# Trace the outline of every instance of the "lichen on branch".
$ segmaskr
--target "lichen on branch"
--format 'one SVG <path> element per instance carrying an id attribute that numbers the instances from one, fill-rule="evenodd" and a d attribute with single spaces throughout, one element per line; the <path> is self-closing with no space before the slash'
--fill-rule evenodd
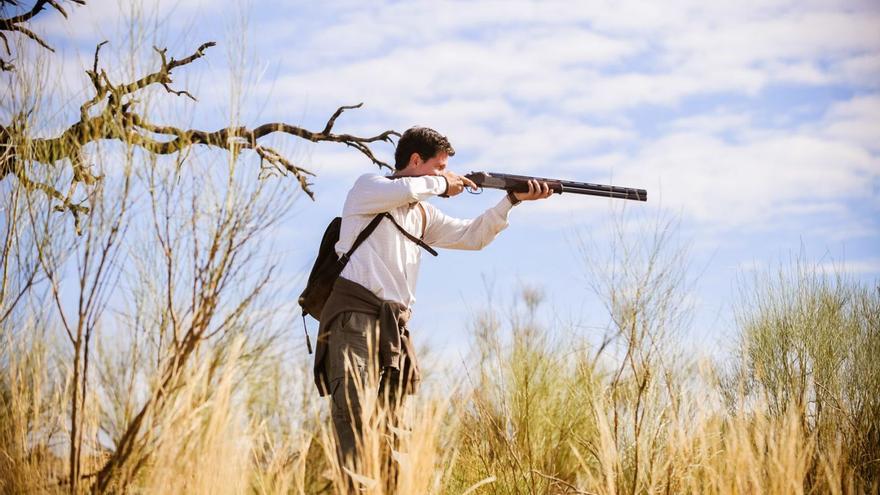
<path id="1" fill-rule="evenodd" d="M 54 137 L 32 139 L 26 135 L 26 126 L 16 124 L 16 120 L 24 121 L 24 116 L 17 116 L 8 126 L 0 125 L 0 146 L 4 147 L 0 160 L 0 179 L 13 174 L 27 189 L 43 191 L 73 215 L 77 224 L 80 212 L 87 211 L 87 205 L 73 203 L 72 197 L 78 185 L 91 186 L 102 179 L 90 171 L 83 149 L 86 145 L 102 140 L 113 140 L 139 147 L 152 154 L 165 155 L 184 151 L 197 144 L 225 150 L 237 154 L 244 150 L 251 150 L 260 157 L 262 178 L 267 170 L 285 175 L 291 174 L 298 180 L 300 189 L 314 199 L 308 178 L 315 175 L 310 171 L 293 163 L 276 150 L 261 143 L 261 138 L 276 132 L 290 135 L 313 142 L 337 142 L 356 149 L 376 165 L 391 169 L 388 164 L 378 159 L 370 147 L 377 142 L 392 142 L 392 136 L 401 136 L 395 130 L 388 130 L 372 136 L 362 137 L 344 133 L 334 133 L 334 125 L 344 111 L 360 108 L 362 104 L 341 106 L 331 115 L 323 129 L 314 131 L 284 122 L 265 123 L 252 128 L 244 126 L 231 126 L 213 131 L 181 128 L 152 122 L 134 109 L 136 95 L 150 86 L 159 85 L 171 94 L 197 100 L 190 92 L 173 88 L 172 72 L 176 69 L 188 65 L 203 57 L 207 49 L 215 46 L 215 42 L 206 42 L 189 55 L 180 59 L 168 56 L 167 49 L 154 47 L 160 59 L 160 67 L 155 71 L 131 82 L 114 83 L 99 63 L 100 51 L 107 41 L 97 44 L 92 68 L 86 71 L 95 94 L 80 106 L 79 119 Z M 72 166 L 71 190 L 64 194 L 47 185 L 28 179 L 27 168 L 36 164 L 51 166 Z"/>

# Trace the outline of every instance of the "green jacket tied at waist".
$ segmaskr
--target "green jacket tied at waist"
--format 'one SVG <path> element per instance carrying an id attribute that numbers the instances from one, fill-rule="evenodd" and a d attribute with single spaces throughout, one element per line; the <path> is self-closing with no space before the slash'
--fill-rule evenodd
<path id="1" fill-rule="evenodd" d="M 352 312 L 368 314 L 379 319 L 378 352 L 378 366 L 382 369 L 390 367 L 399 370 L 404 382 L 404 389 L 409 394 L 416 393 L 421 376 L 414 349 L 406 325 L 411 315 L 410 310 L 401 303 L 381 299 L 368 289 L 340 276 L 335 283 L 331 294 L 322 311 L 317 341 L 314 368 L 314 380 L 321 396 L 327 395 L 331 389 L 329 377 L 334 376 L 333 370 L 328 369 L 329 333 L 333 321 L 343 312 Z"/>

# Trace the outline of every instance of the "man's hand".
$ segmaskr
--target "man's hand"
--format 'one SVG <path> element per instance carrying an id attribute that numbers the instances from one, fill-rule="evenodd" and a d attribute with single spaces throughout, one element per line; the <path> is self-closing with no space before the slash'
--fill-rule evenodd
<path id="1" fill-rule="evenodd" d="M 463 191 L 465 187 L 469 187 L 476 192 L 478 188 L 474 182 L 467 178 L 456 174 L 448 170 L 444 170 L 437 175 L 445 177 L 447 184 L 447 189 L 444 196 L 450 197 L 458 195 Z"/>
<path id="2" fill-rule="evenodd" d="M 536 180 L 528 180 L 529 188 L 529 192 L 517 192 L 513 194 L 517 201 L 525 201 L 543 199 L 550 197 L 553 193 L 547 182 L 540 182 Z"/>

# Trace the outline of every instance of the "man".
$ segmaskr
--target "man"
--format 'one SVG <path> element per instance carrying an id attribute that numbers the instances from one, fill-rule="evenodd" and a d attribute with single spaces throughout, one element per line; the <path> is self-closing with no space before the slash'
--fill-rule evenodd
<path id="1" fill-rule="evenodd" d="M 332 395 L 331 414 L 337 437 L 340 461 L 349 463 L 355 458 L 361 422 L 361 403 L 357 392 L 369 393 L 370 382 L 375 384 L 377 371 L 379 394 L 393 418 L 406 392 L 414 393 L 418 387 L 419 372 L 406 324 L 415 298 L 414 294 L 422 248 L 430 247 L 478 250 L 490 243 L 507 225 L 508 212 L 519 202 L 547 198 L 552 194 L 547 184 L 533 181 L 528 192 L 510 193 L 496 205 L 473 220 L 451 218 L 425 200 L 434 196 L 455 197 L 467 187 L 477 188 L 473 182 L 448 170 L 447 161 L 455 152 L 447 138 L 431 128 L 415 127 L 406 131 L 399 140 L 395 154 L 396 173 L 391 176 L 365 174 L 359 178 L 349 192 L 343 208 L 340 238 L 334 249 L 340 256 L 349 250 L 358 236 L 378 213 L 390 212 L 392 219 L 383 219 L 372 234 L 355 250 L 336 284 L 322 312 L 315 366 L 316 381 L 322 395 Z M 370 381 L 370 369 L 375 370 Z"/>

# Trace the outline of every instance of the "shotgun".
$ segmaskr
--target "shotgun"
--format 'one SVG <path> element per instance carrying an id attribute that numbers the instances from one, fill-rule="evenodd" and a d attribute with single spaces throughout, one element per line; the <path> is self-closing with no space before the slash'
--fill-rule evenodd
<path id="1" fill-rule="evenodd" d="M 471 180 L 480 188 L 501 189 L 516 192 L 528 192 L 528 180 L 536 180 L 542 182 L 546 182 L 554 193 L 570 193 L 639 201 L 647 201 L 647 190 L 641 189 L 615 186 L 546 178 L 488 172 L 472 172 L 464 176 Z"/>

